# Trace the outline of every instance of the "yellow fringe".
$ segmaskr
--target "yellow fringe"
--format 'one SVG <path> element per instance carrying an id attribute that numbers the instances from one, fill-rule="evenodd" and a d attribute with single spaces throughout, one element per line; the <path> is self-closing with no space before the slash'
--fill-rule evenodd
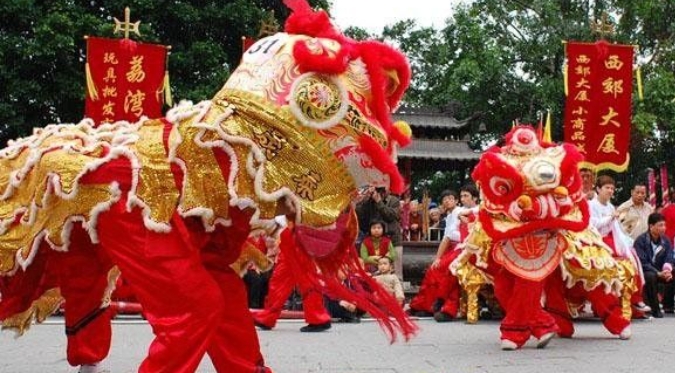
<path id="1" fill-rule="evenodd" d="M 546 142 L 551 143 L 552 141 L 551 128 L 551 114 L 550 110 L 547 110 L 547 116 L 544 129 L 543 137 L 543 141 Z"/>
<path id="2" fill-rule="evenodd" d="M 568 94 L 568 65 L 567 63 L 563 66 L 563 70 L 564 88 L 564 93 L 567 98 Z"/>
<path id="3" fill-rule="evenodd" d="M 638 90 L 638 97 L 640 101 L 643 101 L 643 89 L 641 72 L 641 68 L 638 66 L 636 70 L 636 74 Z"/>
<path id="4" fill-rule="evenodd" d="M 91 100 L 96 101 L 99 99 L 96 86 L 95 85 L 91 72 L 89 63 L 87 62 L 85 65 L 86 81 L 87 89 L 89 97 Z"/>
<path id="5" fill-rule="evenodd" d="M 166 72 L 165 70 L 164 81 L 164 87 L 163 85 L 164 91 L 164 96 L 165 102 L 167 106 L 172 107 L 173 105 L 171 88 L 170 84 L 169 75 L 168 69 Z"/>

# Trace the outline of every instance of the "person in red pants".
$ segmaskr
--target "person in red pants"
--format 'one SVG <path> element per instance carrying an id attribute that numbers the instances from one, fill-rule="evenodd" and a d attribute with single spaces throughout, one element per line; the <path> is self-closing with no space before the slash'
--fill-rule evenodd
<path id="1" fill-rule="evenodd" d="M 71 245 L 68 251 L 64 252 L 50 251 L 50 260 L 48 265 L 56 276 L 62 297 L 65 299 L 64 315 L 67 339 L 67 359 L 69 364 L 73 366 L 80 366 L 79 373 L 96 373 L 100 371 L 99 365 L 108 355 L 111 343 L 111 314 L 108 307 L 109 299 L 101 299 L 102 294 L 109 295 L 114 284 L 109 284 L 108 275 L 113 267 L 112 263 L 106 252 L 92 243 L 88 234 L 80 224 L 75 224 L 70 235 Z M 112 276 L 111 281 L 117 276 Z"/>
<path id="2" fill-rule="evenodd" d="M 220 227 L 214 232 L 205 235 L 201 222 L 175 216 L 171 221 L 172 229 L 166 233 L 153 232 L 144 227 L 141 209 L 126 211 L 126 199 L 122 199 L 100 215 L 98 223 L 98 236 L 101 246 L 119 267 L 136 295 L 143 305 L 144 315 L 153 327 L 156 336 L 149 349 L 148 355 L 139 368 L 139 373 L 171 372 L 182 373 L 195 372 L 205 353 L 209 356 L 217 371 L 239 373 L 270 373 L 270 369 L 265 366 L 252 318 L 246 306 L 246 291 L 242 279 L 229 266 L 239 255 L 240 248 L 247 236 L 250 215 L 232 208 L 232 226 L 227 228 Z M 146 248 L 139 253 L 138 247 Z"/>
<path id="3" fill-rule="evenodd" d="M 275 327 L 284 305 L 296 285 L 299 289 L 302 299 L 304 316 L 307 324 L 300 329 L 301 332 L 320 332 L 331 328 L 331 318 L 324 306 L 322 292 L 300 280 L 301 274 L 295 272 L 299 269 L 289 262 L 289 254 L 284 249 L 280 251 L 270 279 L 268 294 L 265 303 L 265 308 L 260 311 L 253 312 L 253 318 L 256 326 L 263 330 L 269 330 Z M 277 221 L 285 225 L 285 220 L 280 217 Z M 294 229 L 290 226 L 284 229 Z"/>

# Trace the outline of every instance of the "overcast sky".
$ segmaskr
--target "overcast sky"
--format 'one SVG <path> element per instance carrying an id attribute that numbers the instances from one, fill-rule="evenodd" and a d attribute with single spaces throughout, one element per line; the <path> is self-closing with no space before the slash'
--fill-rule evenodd
<path id="1" fill-rule="evenodd" d="M 371 33 L 381 33 L 384 26 L 389 25 L 401 20 L 412 18 L 421 26 L 432 26 L 436 28 L 442 28 L 446 19 L 451 15 L 451 10 L 456 4 L 466 2 L 466 0 L 351 0 L 333 0 L 332 15 L 336 24 L 342 29 L 352 26 L 356 26 L 364 29 Z"/>

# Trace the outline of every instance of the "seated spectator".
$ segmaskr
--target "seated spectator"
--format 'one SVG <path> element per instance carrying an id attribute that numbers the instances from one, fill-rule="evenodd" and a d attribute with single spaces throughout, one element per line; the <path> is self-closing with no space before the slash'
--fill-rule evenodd
<path id="1" fill-rule="evenodd" d="M 359 323 L 362 311 L 358 310 L 355 304 L 344 300 L 334 299 L 324 295 L 324 304 L 326 309 L 331 317 L 345 323 Z M 344 271 L 339 270 L 338 275 L 344 286 L 351 289 L 351 285 L 349 277 Z"/>
<path id="2" fill-rule="evenodd" d="M 648 231 L 639 236 L 635 241 L 634 246 L 640 261 L 644 275 L 645 280 L 644 287 L 644 296 L 645 300 L 651 308 L 652 316 L 658 318 L 663 317 L 660 308 L 658 296 L 658 283 L 665 283 L 665 292 L 663 301 L 664 305 L 664 310 L 673 313 L 673 276 L 672 271 L 675 260 L 672 247 L 669 240 L 665 235 L 665 218 L 660 213 L 651 213 L 648 218 Z"/>
<path id="3" fill-rule="evenodd" d="M 391 241 L 388 237 L 384 235 L 385 224 L 381 221 L 375 220 L 370 223 L 370 235 L 363 240 L 360 250 L 360 256 L 364 263 L 366 271 L 370 273 L 376 272 L 379 259 L 386 256 L 390 258 L 392 262 L 396 260 L 397 254 Z"/>
<path id="4" fill-rule="evenodd" d="M 378 270 L 373 278 L 381 285 L 402 305 L 403 305 L 405 298 L 402 285 L 399 279 L 393 272 L 393 262 L 391 258 L 385 256 L 378 260 Z"/>

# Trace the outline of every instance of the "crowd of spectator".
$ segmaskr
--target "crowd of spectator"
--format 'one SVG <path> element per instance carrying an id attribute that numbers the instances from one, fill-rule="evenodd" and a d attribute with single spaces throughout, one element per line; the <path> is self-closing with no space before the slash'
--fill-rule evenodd
<path id="1" fill-rule="evenodd" d="M 465 236 L 477 213 L 478 192 L 472 184 L 462 188 L 459 193 L 449 190 L 443 191 L 434 202 L 427 197 L 419 201 L 406 196 L 399 198 L 383 188 L 369 187 L 361 189 L 355 202 L 360 230 L 355 248 L 367 273 L 384 286 L 403 306 L 405 301 L 402 285 L 403 241 L 436 241 L 439 246 L 418 294 L 408 306 L 411 314 L 433 316 L 439 322 L 452 320 L 461 314 L 459 308 L 460 286 L 447 270 L 448 261 L 455 257 L 457 245 Z M 657 211 L 646 202 L 646 188 L 644 184 L 633 185 L 631 198 L 615 208 L 612 202 L 615 186 L 614 180 L 606 175 L 597 177 L 589 169 L 581 169 L 583 193 L 589 201 L 591 223 L 601 234 L 616 258 L 632 258 L 643 274 L 640 278 L 639 290 L 633 299 L 634 317 L 663 317 L 663 313 L 674 313 L 675 286 L 672 273 L 675 261 L 671 242 L 675 233 L 675 207 L 671 205 Z M 362 315 L 354 304 L 325 297 L 324 306 L 332 318 L 345 322 L 357 322 Z M 251 307 L 261 307 L 261 299 L 251 300 Z M 445 294 L 429 293 L 430 289 L 444 289 Z M 344 285 L 349 286 L 349 275 L 344 273 Z"/>

